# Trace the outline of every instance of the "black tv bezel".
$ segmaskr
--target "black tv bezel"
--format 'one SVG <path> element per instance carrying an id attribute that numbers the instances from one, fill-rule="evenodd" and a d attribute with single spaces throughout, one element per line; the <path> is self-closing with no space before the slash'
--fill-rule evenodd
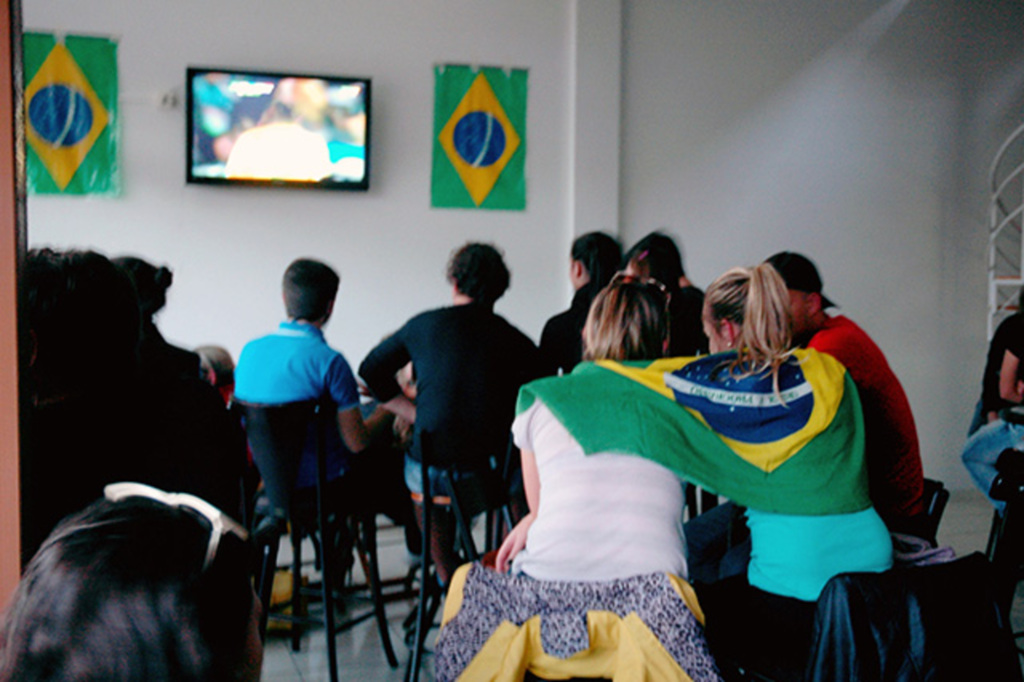
<path id="1" fill-rule="evenodd" d="M 372 130 L 372 79 L 368 77 L 327 75 L 304 72 L 294 72 L 240 68 L 188 66 L 186 70 L 185 96 L 186 102 L 186 184 L 202 185 L 256 187 L 272 187 L 327 190 L 336 191 L 368 191 L 371 172 Z M 365 85 L 365 116 L 366 120 L 364 174 L 360 181 L 323 180 L 318 182 L 311 182 L 295 180 L 269 179 L 214 178 L 193 175 L 193 147 L 194 105 L 193 80 L 195 76 L 208 73 L 219 73 L 278 78 L 309 78 L 338 83 L 359 83 Z"/>

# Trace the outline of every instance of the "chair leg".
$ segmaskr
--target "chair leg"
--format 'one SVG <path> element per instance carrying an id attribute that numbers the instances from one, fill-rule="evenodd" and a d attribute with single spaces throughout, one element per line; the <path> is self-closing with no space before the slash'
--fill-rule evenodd
<path id="1" fill-rule="evenodd" d="M 258 591 L 262 607 L 259 628 L 261 640 L 265 641 L 276 567 L 280 539 L 278 535 L 259 548 L 261 552 Z"/>
<path id="2" fill-rule="evenodd" d="M 302 597 L 301 593 L 302 583 L 301 567 L 302 563 L 301 552 L 301 533 L 293 522 L 290 535 L 293 555 L 292 572 L 292 617 L 298 617 L 302 608 Z M 291 629 L 292 650 L 298 652 L 301 648 L 301 629 L 297 621 L 293 621 Z"/>
<path id="3" fill-rule="evenodd" d="M 377 551 L 376 532 L 376 516 L 371 512 L 365 512 L 360 516 L 359 523 L 362 527 L 362 552 L 366 557 L 365 565 L 379 631 L 387 660 L 391 668 L 397 668 L 398 662 L 391 640 L 384 604 Z"/>
<path id="4" fill-rule="evenodd" d="M 428 602 L 431 588 L 430 584 L 433 579 L 430 569 L 432 552 L 431 551 L 430 531 L 433 520 L 433 505 L 428 492 L 424 496 L 422 508 L 422 530 L 423 540 L 421 544 L 420 593 L 416 609 L 416 618 L 410 656 L 405 676 L 405 682 L 418 682 L 422 659 L 423 646 L 426 638 L 428 609 Z"/>
<path id="5" fill-rule="evenodd" d="M 338 682 L 338 668 L 336 647 L 335 604 L 334 583 L 336 554 L 333 550 L 331 528 L 324 515 L 321 515 L 320 526 L 321 589 L 324 626 L 328 659 L 329 678 L 331 682 Z"/>

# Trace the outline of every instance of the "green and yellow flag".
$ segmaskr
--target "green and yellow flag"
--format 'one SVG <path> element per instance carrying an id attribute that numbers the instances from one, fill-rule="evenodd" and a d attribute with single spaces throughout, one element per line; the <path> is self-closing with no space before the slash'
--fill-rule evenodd
<path id="1" fill-rule="evenodd" d="M 432 178 L 432 207 L 443 207 L 521 210 L 525 208 L 526 195 L 525 182 L 527 72 L 518 68 L 508 72 L 498 68 L 473 69 L 467 66 L 437 66 L 435 70 L 434 144 Z"/>
<path id="2" fill-rule="evenodd" d="M 118 194 L 119 178 L 117 159 L 117 98 L 118 94 L 117 45 L 110 39 L 68 35 L 59 40 L 54 34 L 26 33 L 23 40 L 25 84 L 24 90 L 27 151 L 27 178 L 29 192 L 38 194 Z"/>
<path id="3" fill-rule="evenodd" d="M 674 358 L 645 363 L 582 363 L 570 375 L 539 380 L 522 387 L 516 412 L 527 410 L 536 400 L 541 400 L 588 454 L 607 452 L 642 456 L 662 464 L 686 479 L 753 509 L 784 514 L 819 515 L 856 512 L 870 507 L 864 451 L 863 421 L 856 389 L 844 367 L 834 357 L 811 350 L 800 350 L 781 368 L 777 390 L 770 376 L 733 377 L 725 365 L 734 355 L 721 354 L 695 358 Z"/>

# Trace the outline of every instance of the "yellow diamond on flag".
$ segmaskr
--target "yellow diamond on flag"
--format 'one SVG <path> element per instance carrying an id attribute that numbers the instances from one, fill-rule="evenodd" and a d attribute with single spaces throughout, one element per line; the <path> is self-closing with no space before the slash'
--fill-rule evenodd
<path id="1" fill-rule="evenodd" d="M 439 141 L 474 202 L 478 206 L 485 200 L 518 147 L 521 141 L 482 71 L 474 81 L 439 134 Z"/>
<path id="2" fill-rule="evenodd" d="M 110 120 L 108 113 L 71 54 L 63 44 L 57 43 L 25 89 L 24 98 L 26 105 L 26 138 L 61 191 L 67 186 Z"/>

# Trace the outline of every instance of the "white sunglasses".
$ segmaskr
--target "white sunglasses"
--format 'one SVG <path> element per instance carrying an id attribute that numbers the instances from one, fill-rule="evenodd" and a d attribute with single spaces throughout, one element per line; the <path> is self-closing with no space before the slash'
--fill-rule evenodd
<path id="1" fill-rule="evenodd" d="M 204 573 L 215 559 L 221 538 L 226 534 L 230 533 L 247 542 L 248 536 L 246 529 L 213 505 L 198 497 L 187 493 L 170 493 L 144 484 L 128 482 L 120 482 L 105 486 L 104 493 L 106 499 L 112 502 L 118 502 L 133 497 L 140 497 L 150 499 L 171 507 L 187 509 L 195 512 L 208 521 L 211 527 L 210 536 L 203 567 Z"/>

